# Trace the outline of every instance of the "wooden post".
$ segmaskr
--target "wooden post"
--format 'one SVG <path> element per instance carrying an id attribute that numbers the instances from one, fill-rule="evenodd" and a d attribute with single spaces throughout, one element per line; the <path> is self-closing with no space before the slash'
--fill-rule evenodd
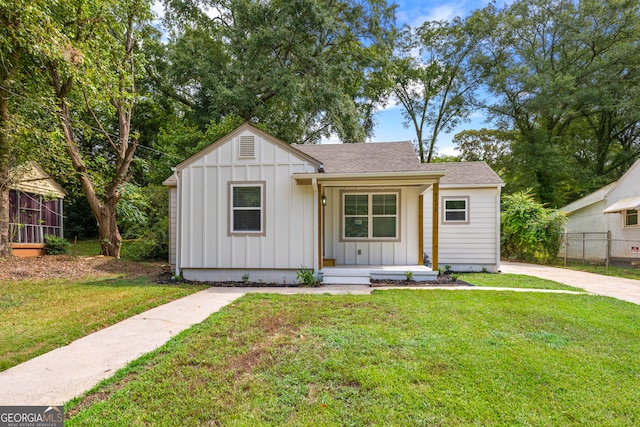
<path id="1" fill-rule="evenodd" d="M 424 265 L 424 222 L 423 224 L 424 216 L 424 207 L 423 194 L 419 195 L 418 220 L 418 265 Z"/>
<path id="2" fill-rule="evenodd" d="M 323 237 L 324 229 L 323 231 L 324 223 L 324 210 L 322 204 L 322 188 L 321 184 L 318 184 L 318 251 L 319 261 L 318 265 L 320 270 L 324 269 L 323 268 Z"/>
<path id="3" fill-rule="evenodd" d="M 438 270 L 438 257 L 439 235 L 439 183 L 434 183 L 432 193 L 432 250 L 432 270 Z"/>

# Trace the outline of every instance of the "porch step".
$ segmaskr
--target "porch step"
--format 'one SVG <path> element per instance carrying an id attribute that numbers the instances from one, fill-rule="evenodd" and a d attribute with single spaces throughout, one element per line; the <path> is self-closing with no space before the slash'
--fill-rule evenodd
<path id="1" fill-rule="evenodd" d="M 356 269 L 348 269 L 332 268 L 322 270 L 323 276 L 322 282 L 325 284 L 363 284 L 370 285 L 370 273 L 368 270 Z"/>
<path id="2" fill-rule="evenodd" d="M 433 271 L 429 268 L 424 266 L 370 266 L 366 267 L 361 266 L 345 268 L 337 268 L 333 267 L 322 269 L 323 284 L 370 284 L 370 279 L 381 280 L 407 280 L 407 272 L 411 271 L 411 280 L 418 282 L 424 282 L 438 279 L 438 271 Z"/>

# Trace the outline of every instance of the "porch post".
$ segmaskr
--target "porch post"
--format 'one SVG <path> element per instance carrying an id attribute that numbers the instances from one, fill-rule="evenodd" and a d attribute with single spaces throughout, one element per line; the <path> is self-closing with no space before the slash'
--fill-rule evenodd
<path id="1" fill-rule="evenodd" d="M 433 183 L 432 200 L 432 264 L 432 268 L 434 271 L 438 269 L 438 257 L 439 235 L 439 182 Z"/>
<path id="2" fill-rule="evenodd" d="M 423 195 L 420 193 L 419 198 L 418 227 L 418 264 L 420 265 L 424 264 L 424 204 Z"/>
<path id="3" fill-rule="evenodd" d="M 322 203 L 322 199 L 323 195 L 322 190 L 322 185 L 318 183 L 318 198 L 317 202 L 318 208 L 318 244 L 319 270 L 323 270 L 323 257 L 324 251 L 323 247 L 324 219 L 324 211 Z"/>

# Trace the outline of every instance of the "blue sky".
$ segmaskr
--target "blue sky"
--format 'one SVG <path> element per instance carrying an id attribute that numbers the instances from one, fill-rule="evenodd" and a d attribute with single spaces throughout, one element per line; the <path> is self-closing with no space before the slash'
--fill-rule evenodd
<path id="1" fill-rule="evenodd" d="M 457 16 L 466 17 L 472 11 L 487 6 L 490 1 L 478 0 L 464 0 L 453 2 L 439 0 L 433 1 L 409 0 L 405 1 L 396 1 L 397 6 L 396 13 L 397 23 L 399 27 L 405 24 L 415 27 L 420 25 L 426 21 L 441 20 L 450 20 Z M 402 106 L 394 106 L 392 102 L 387 108 L 377 114 L 376 119 L 377 124 L 374 131 L 373 142 L 412 141 L 416 139 L 415 132 L 412 127 L 406 129 L 402 124 Z M 479 129 L 483 127 L 489 127 L 482 112 L 472 114 L 470 122 L 463 123 L 450 133 L 440 135 L 436 145 L 439 154 L 456 154 L 451 140 L 455 134 L 465 129 Z M 500 8 L 504 1 L 498 1 L 498 5 Z"/>

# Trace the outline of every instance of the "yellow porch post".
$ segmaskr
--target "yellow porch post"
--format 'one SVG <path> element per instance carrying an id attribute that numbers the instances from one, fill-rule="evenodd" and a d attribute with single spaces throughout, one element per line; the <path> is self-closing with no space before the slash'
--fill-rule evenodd
<path id="1" fill-rule="evenodd" d="M 433 183 L 432 200 L 432 207 L 433 205 L 432 214 L 432 268 L 434 271 L 438 269 L 438 257 L 439 235 L 439 183 Z"/>
<path id="2" fill-rule="evenodd" d="M 423 196 L 421 193 L 419 196 L 419 200 L 418 207 L 419 205 L 418 220 L 418 264 L 421 265 L 425 262 L 423 261 L 424 257 L 424 203 Z"/>
<path id="3" fill-rule="evenodd" d="M 318 259 L 319 270 L 322 270 L 324 266 L 323 249 L 323 237 L 324 229 L 323 231 L 324 217 L 323 219 L 324 211 L 322 201 L 323 194 L 322 191 L 322 185 L 318 184 L 318 230 Z"/>

